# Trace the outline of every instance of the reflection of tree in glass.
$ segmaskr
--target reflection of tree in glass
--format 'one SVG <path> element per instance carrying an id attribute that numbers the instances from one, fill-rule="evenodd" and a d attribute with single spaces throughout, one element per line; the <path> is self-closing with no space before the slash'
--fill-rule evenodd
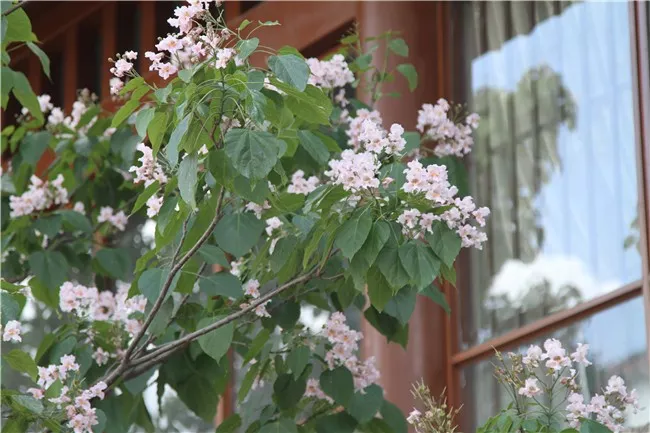
<path id="1" fill-rule="evenodd" d="M 489 244 L 486 254 L 474 255 L 476 283 L 484 287 L 501 268 L 505 261 L 512 258 L 531 262 L 542 248 L 544 235 L 540 219 L 540 193 L 544 185 L 549 182 L 554 172 L 562 168 L 558 144 L 558 136 L 561 125 L 571 130 L 575 129 L 577 107 L 570 90 L 565 87 L 561 76 L 545 64 L 529 69 L 518 82 L 514 91 L 486 86 L 477 90 L 473 97 L 473 109 L 481 115 L 481 123 L 475 134 L 476 143 L 473 158 L 474 188 L 481 203 L 491 208 L 492 215 L 488 224 L 488 237 L 497 241 Z M 535 295 L 525 299 L 533 303 L 528 306 L 534 308 L 541 302 L 545 309 L 558 310 L 556 304 L 570 302 L 572 297 L 580 294 L 570 290 L 571 297 L 548 293 L 543 283 L 528 289 Z M 499 317 L 519 320 L 527 310 L 526 304 L 512 305 L 506 296 L 501 299 L 490 299 L 488 303 L 499 307 Z M 496 323 L 490 323 L 492 314 L 484 316 L 482 325 L 497 331 L 500 326 Z M 489 294 L 485 289 L 480 300 L 475 300 L 484 304 Z"/>

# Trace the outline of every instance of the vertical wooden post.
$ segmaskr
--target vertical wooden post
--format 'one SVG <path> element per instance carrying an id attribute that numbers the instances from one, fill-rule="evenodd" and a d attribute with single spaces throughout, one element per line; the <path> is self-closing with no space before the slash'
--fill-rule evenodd
<path id="1" fill-rule="evenodd" d="M 139 26 L 140 36 L 139 59 L 138 58 L 141 73 L 147 71 L 150 63 L 144 56 L 144 52 L 153 50 L 156 43 L 157 32 L 156 27 L 155 11 L 156 3 L 151 1 L 139 1 L 140 15 L 140 21 Z"/>
<path id="2" fill-rule="evenodd" d="M 112 66 L 108 59 L 114 57 L 116 53 L 116 2 L 107 2 L 101 11 L 102 23 L 101 21 L 102 33 L 102 65 L 100 73 L 102 87 L 99 91 L 101 92 L 102 100 L 106 102 L 109 89 L 109 81 L 112 75 L 109 70 Z"/>
<path id="3" fill-rule="evenodd" d="M 78 26 L 74 25 L 67 30 L 64 36 L 64 75 L 63 100 L 64 109 L 67 113 L 71 110 L 73 103 L 76 99 L 76 95 L 78 84 Z"/>
<path id="4" fill-rule="evenodd" d="M 445 57 L 445 22 L 446 5 L 440 2 L 359 2 L 359 20 L 362 37 L 375 36 L 389 29 L 400 30 L 401 36 L 410 47 L 409 59 L 402 59 L 392 56 L 389 65 L 400 61 L 412 63 L 418 71 L 420 78 L 418 89 L 411 94 L 403 77 L 396 77 L 395 81 L 386 86 L 385 92 L 399 91 L 402 95 L 400 99 L 384 98 L 375 106 L 382 114 L 386 126 L 394 122 L 400 123 L 407 129 L 414 129 L 417 118 L 417 112 L 423 103 L 432 102 L 449 94 Z M 448 330 L 450 322 L 441 308 L 428 299 L 419 298 L 410 322 L 408 347 L 406 351 L 396 344 L 387 344 L 386 339 L 366 322 L 362 324 L 364 339 L 362 348 L 364 356 L 376 356 L 378 367 L 382 373 L 381 383 L 385 390 L 385 396 L 405 411 L 412 409 L 411 383 L 422 378 L 436 396 L 447 386 L 449 350 L 453 347 L 446 340 L 453 337 Z M 383 49 L 375 51 L 373 61 L 380 66 L 383 61 Z"/>

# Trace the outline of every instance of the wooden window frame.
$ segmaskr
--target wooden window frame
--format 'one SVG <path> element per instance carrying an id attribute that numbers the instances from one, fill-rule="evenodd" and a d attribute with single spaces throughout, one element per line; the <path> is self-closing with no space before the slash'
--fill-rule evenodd
<path id="1" fill-rule="evenodd" d="M 460 350 L 460 327 L 461 313 L 457 291 L 450 287 L 445 288 L 453 312 L 446 321 L 447 349 L 447 397 L 453 406 L 458 407 L 462 404 L 460 381 L 461 370 L 468 365 L 486 359 L 493 355 L 495 349 L 500 351 L 523 345 L 535 338 L 571 324 L 576 323 L 597 313 L 614 307 L 632 299 L 642 299 L 645 314 L 647 346 L 646 351 L 650 352 L 650 269 L 648 248 L 650 244 L 648 225 L 650 217 L 650 68 L 648 34 L 648 4 L 643 2 L 630 2 L 629 6 L 630 24 L 630 35 L 633 65 L 635 145 L 636 149 L 638 202 L 642 267 L 642 278 L 608 293 L 513 330 L 467 349 Z M 462 19 L 458 8 L 447 21 L 453 24 L 447 26 L 448 38 L 458 44 L 460 35 L 457 23 Z M 455 83 L 454 94 L 467 96 L 462 74 L 460 78 L 461 83 Z M 461 56 L 455 56 L 452 70 L 463 71 L 462 64 L 465 59 Z M 468 265 L 469 259 L 466 254 L 460 260 L 458 268 Z M 465 296 L 471 295 L 469 282 L 465 282 Z"/>

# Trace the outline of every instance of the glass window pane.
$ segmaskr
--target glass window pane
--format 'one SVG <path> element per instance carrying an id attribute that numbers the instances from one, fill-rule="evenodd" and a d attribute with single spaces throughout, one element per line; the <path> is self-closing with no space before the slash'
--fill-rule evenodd
<path id="1" fill-rule="evenodd" d="M 529 344 L 542 344 L 546 338 L 558 338 L 565 347 L 575 348 L 578 342 L 589 344 L 590 348 L 588 359 L 594 364 L 585 370 L 585 377 L 581 377 L 580 381 L 589 398 L 595 393 L 600 393 L 600 389 L 606 385 L 608 378 L 615 374 L 623 377 L 629 390 L 636 388 L 639 395 L 641 410 L 636 414 L 627 414 L 627 424 L 630 428 L 629 433 L 645 433 L 650 431 L 650 383 L 649 364 L 645 331 L 645 325 L 642 298 L 635 298 L 611 309 L 594 315 L 589 318 L 567 328 L 562 329 L 537 341 L 532 341 L 521 347 L 521 352 L 525 351 Z M 463 407 L 461 418 L 461 431 L 473 432 L 479 426 L 506 406 L 509 400 L 506 392 L 493 376 L 493 358 L 467 366 L 461 370 L 460 382 Z"/>
<path id="2" fill-rule="evenodd" d="M 466 6 L 468 65 L 471 86 L 470 109 L 481 114 L 482 122 L 476 133 L 472 160 L 473 194 L 479 204 L 491 207 L 492 212 L 487 229 L 489 240 L 483 251 L 472 251 L 471 293 L 463 306 L 462 348 L 472 346 L 558 311 L 588 300 L 641 278 L 641 258 L 638 247 L 637 192 L 631 46 L 629 40 L 630 22 L 627 3 L 554 2 L 474 2 Z"/>

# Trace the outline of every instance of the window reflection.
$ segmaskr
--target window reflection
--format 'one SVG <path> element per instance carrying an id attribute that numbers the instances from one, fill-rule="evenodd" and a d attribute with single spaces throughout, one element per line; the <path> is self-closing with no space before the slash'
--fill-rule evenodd
<path id="1" fill-rule="evenodd" d="M 476 134 L 472 162 L 473 192 L 478 202 L 491 208 L 486 250 L 472 255 L 471 295 L 463 298 L 463 346 L 468 347 L 613 290 L 641 278 L 641 262 L 638 244 L 635 138 L 628 5 L 624 3 L 554 2 L 477 2 L 468 4 L 465 13 L 468 49 L 470 53 L 471 110 L 481 114 L 482 122 Z"/>
<path id="2" fill-rule="evenodd" d="M 637 388 L 641 409 L 637 414 L 627 413 L 627 425 L 631 429 L 625 433 L 647 433 L 650 429 L 650 385 L 649 362 L 647 352 L 642 298 L 636 298 L 541 339 L 527 343 L 520 348 L 523 353 L 530 344 L 542 344 L 546 338 L 558 338 L 564 345 L 574 349 L 578 342 L 588 343 L 590 347 L 589 359 L 594 364 L 587 368 L 580 380 L 589 398 L 607 384 L 608 378 L 615 374 L 624 378 L 629 390 Z M 470 365 L 462 370 L 460 380 L 463 406 L 461 431 L 472 432 L 490 417 L 506 407 L 509 400 L 507 393 L 496 381 L 492 374 L 494 358 Z"/>

